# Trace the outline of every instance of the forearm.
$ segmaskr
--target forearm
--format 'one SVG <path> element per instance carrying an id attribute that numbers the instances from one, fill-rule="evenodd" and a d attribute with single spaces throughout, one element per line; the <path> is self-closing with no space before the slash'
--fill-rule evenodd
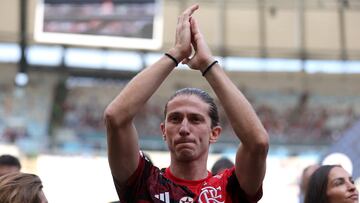
<path id="1" fill-rule="evenodd" d="M 211 86 L 219 99 L 238 138 L 240 139 L 241 143 L 237 151 L 235 165 L 236 169 L 235 172 L 240 185 L 245 192 L 249 195 L 255 195 L 262 184 L 266 169 L 266 160 L 268 149 L 268 137 L 267 133 L 249 102 L 233 83 L 217 63 L 205 76 Z"/>
<path id="2" fill-rule="evenodd" d="M 162 56 L 157 62 L 145 69 L 134 77 L 124 88 L 116 98 L 110 103 L 106 109 L 105 114 L 108 115 L 113 115 L 117 117 L 112 119 L 117 123 L 128 122 L 133 119 L 136 114 L 157 89 L 174 68 L 175 66 L 174 62 L 170 58 L 166 56 Z"/>
<path id="3" fill-rule="evenodd" d="M 231 124 L 237 137 L 241 140 L 242 144 L 248 148 L 257 148 L 260 143 L 266 145 L 268 141 L 267 133 L 260 121 L 251 105 L 245 97 L 238 89 L 218 64 L 215 64 L 210 71 L 206 73 L 205 77 L 211 86 L 220 101 Z"/>
<path id="4" fill-rule="evenodd" d="M 247 194 L 252 195 L 256 193 L 261 185 L 263 180 L 266 168 L 266 159 L 268 148 L 268 136 L 265 130 L 252 107 L 244 96 L 227 76 L 218 63 L 213 63 L 214 60 L 210 50 L 206 43 L 195 18 L 191 18 L 192 43 L 195 49 L 195 56 L 185 62 L 193 69 L 201 71 L 201 72 L 211 86 L 221 103 L 233 128 L 235 133 L 240 140 L 242 144 L 238 149 L 236 159 L 236 168 L 235 172 L 238 180 L 241 187 Z M 210 68 L 209 68 L 210 64 L 214 65 Z"/>
<path id="5" fill-rule="evenodd" d="M 108 156 L 110 167 L 113 175 L 118 180 L 120 184 L 124 184 L 125 182 L 137 168 L 139 157 L 139 149 L 138 135 L 135 127 L 133 123 L 133 119 L 136 114 L 156 90 L 175 66 L 172 60 L 164 56 L 151 66 L 145 69 L 132 79 L 113 101 L 109 104 L 104 113 L 106 129 L 107 129 Z"/>

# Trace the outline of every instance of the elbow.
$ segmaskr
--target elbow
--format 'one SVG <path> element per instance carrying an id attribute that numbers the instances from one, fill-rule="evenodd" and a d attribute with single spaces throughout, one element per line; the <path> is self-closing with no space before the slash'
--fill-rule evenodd
<path id="1" fill-rule="evenodd" d="M 108 130 L 112 128 L 117 122 L 116 121 L 116 114 L 114 110 L 108 106 L 105 110 L 103 114 L 103 118 L 105 125 Z"/>
<path id="2" fill-rule="evenodd" d="M 103 120 L 104 120 L 106 124 L 111 123 L 115 120 L 116 116 L 116 114 L 114 110 L 109 106 L 108 106 L 105 110 L 103 114 Z"/>
<path id="3" fill-rule="evenodd" d="M 258 146 L 264 154 L 266 156 L 267 156 L 269 148 L 269 138 L 268 134 L 264 129 L 264 131 L 261 135 L 257 145 L 258 145 Z"/>
<path id="4" fill-rule="evenodd" d="M 259 133 L 252 146 L 251 149 L 253 151 L 260 155 L 262 155 L 266 157 L 268 153 L 269 147 L 269 138 L 268 133 L 264 130 L 263 132 Z"/>
<path id="5" fill-rule="evenodd" d="M 127 115 L 127 112 L 122 110 L 116 109 L 114 109 L 110 104 L 105 110 L 103 115 L 103 119 L 105 123 L 106 128 L 111 129 L 115 127 L 119 127 L 123 125 L 129 120 L 125 115 Z"/>

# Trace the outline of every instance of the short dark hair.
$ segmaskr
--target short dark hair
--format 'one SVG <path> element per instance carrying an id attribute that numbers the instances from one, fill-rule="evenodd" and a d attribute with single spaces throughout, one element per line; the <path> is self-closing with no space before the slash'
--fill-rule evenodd
<path id="1" fill-rule="evenodd" d="M 221 170 L 233 167 L 234 165 L 234 164 L 230 159 L 226 157 L 223 157 L 221 158 L 216 161 L 211 169 L 211 173 L 214 174 L 216 174 L 220 172 Z"/>
<path id="2" fill-rule="evenodd" d="M 324 165 L 320 167 L 311 175 L 306 192 L 305 199 L 304 203 L 327 203 L 328 201 L 327 192 L 328 176 L 331 170 L 335 167 L 342 167 L 339 165 Z"/>
<path id="3" fill-rule="evenodd" d="M 166 117 L 167 111 L 167 107 L 168 103 L 176 97 L 182 95 L 194 95 L 198 96 L 201 100 L 208 104 L 209 104 L 209 109 L 208 114 L 211 119 L 211 127 L 214 127 L 219 125 L 219 119 L 218 110 L 213 98 L 206 92 L 200 89 L 196 88 L 185 88 L 177 90 L 171 97 L 170 97 L 165 106 L 164 113 L 164 117 Z"/>
<path id="4" fill-rule="evenodd" d="M 1 155 L 0 158 L 0 167 L 1 165 L 4 166 L 14 166 L 19 168 L 20 169 L 21 169 L 21 165 L 19 159 L 14 156 L 7 154 L 3 155 Z"/>

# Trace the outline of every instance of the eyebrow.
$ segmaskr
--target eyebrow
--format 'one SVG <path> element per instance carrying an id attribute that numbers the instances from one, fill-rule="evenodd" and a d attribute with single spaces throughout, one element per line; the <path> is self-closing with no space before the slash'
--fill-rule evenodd
<path id="1" fill-rule="evenodd" d="M 339 177 L 331 180 L 331 183 L 333 183 L 338 180 L 346 180 L 347 179 L 351 181 L 353 180 L 352 177 L 353 176 L 350 176 L 346 177 Z"/>
<path id="2" fill-rule="evenodd" d="M 339 177 L 332 179 L 331 182 L 334 182 L 338 180 L 345 180 L 347 178 L 343 177 Z"/>
<path id="3" fill-rule="evenodd" d="M 167 116 L 170 117 L 170 116 L 174 116 L 183 115 L 179 112 L 169 112 Z"/>
<path id="4" fill-rule="evenodd" d="M 170 112 L 169 111 L 168 116 L 173 115 L 183 115 L 183 113 L 178 111 L 173 111 L 175 112 Z M 203 114 L 199 113 L 195 113 L 194 111 L 194 113 L 190 112 L 191 113 L 186 113 L 187 115 L 194 116 L 202 116 L 203 118 Z"/>

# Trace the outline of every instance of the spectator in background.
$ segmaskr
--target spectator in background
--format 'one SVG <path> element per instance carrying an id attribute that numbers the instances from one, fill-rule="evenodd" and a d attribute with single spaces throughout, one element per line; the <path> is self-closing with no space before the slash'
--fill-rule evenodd
<path id="1" fill-rule="evenodd" d="M 300 180 L 300 185 L 299 183 L 300 190 L 299 203 L 303 203 L 309 180 L 311 176 L 320 166 L 319 164 L 312 164 L 303 169 Z"/>
<path id="2" fill-rule="evenodd" d="M 0 177 L 0 202 L 3 203 L 46 203 L 48 202 L 42 190 L 43 186 L 41 181 L 39 177 L 33 174 L 21 173 L 10 173 Z"/>
<path id="3" fill-rule="evenodd" d="M 234 163 L 228 158 L 226 157 L 222 157 L 216 161 L 212 167 L 211 172 L 214 175 L 220 173 L 226 169 L 230 169 L 230 168 L 234 167 Z"/>
<path id="4" fill-rule="evenodd" d="M 306 192 L 305 197 L 305 203 L 359 203 L 359 194 L 354 184 L 354 182 L 350 174 L 343 168 L 339 165 L 323 165 L 316 170 L 310 178 Z"/>
<path id="5" fill-rule="evenodd" d="M 20 172 L 21 166 L 20 161 L 15 157 L 11 155 L 5 154 L 0 156 L 0 177 L 8 173 L 16 172 Z"/>

